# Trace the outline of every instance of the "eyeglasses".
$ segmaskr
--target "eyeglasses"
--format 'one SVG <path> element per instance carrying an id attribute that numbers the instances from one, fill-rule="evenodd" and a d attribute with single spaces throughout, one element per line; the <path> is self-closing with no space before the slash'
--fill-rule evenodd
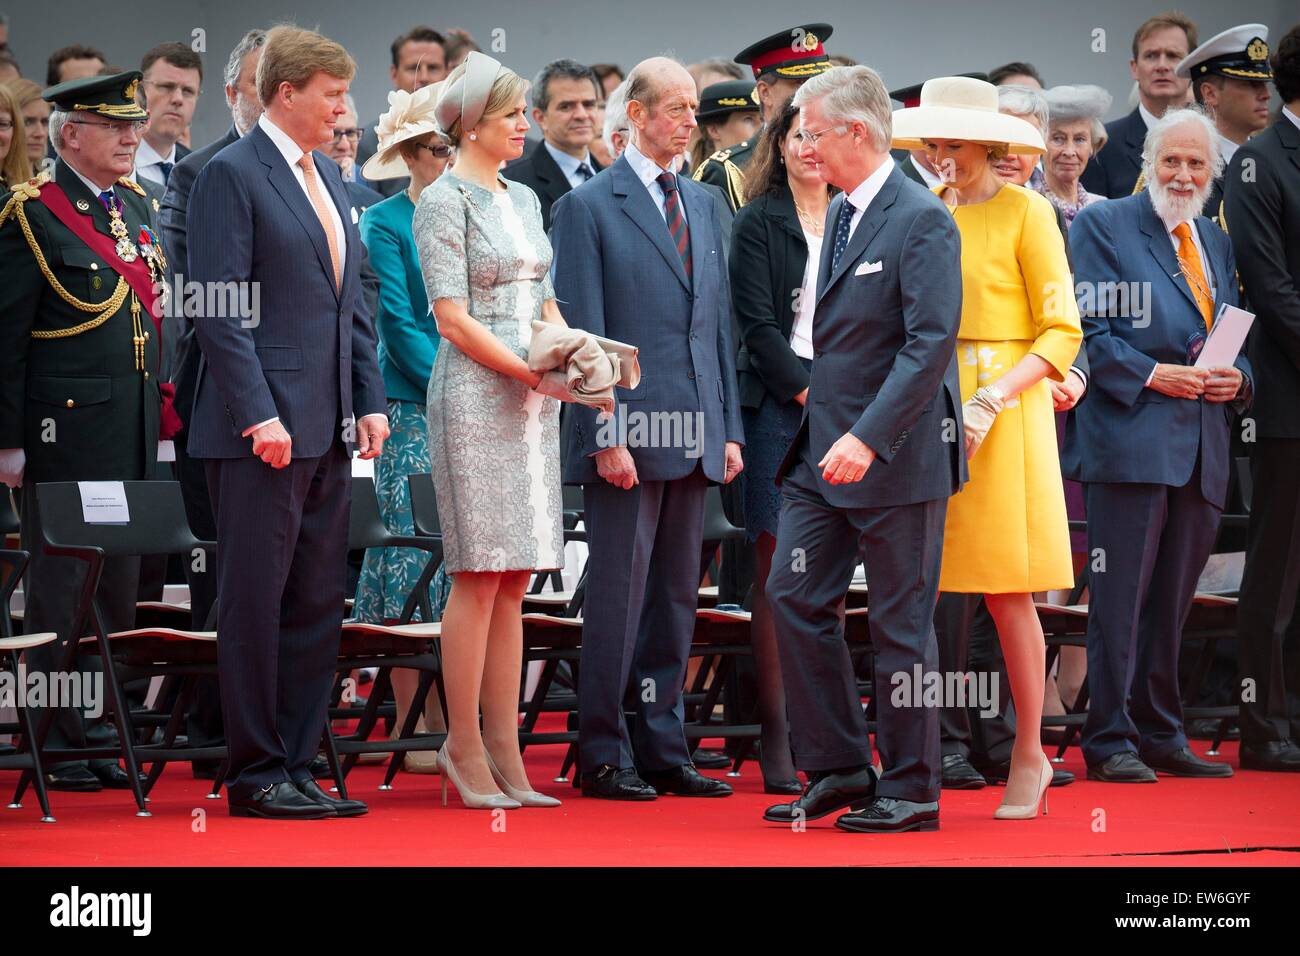
<path id="1" fill-rule="evenodd" d="M 355 142 L 359 141 L 362 131 L 358 128 L 345 129 L 335 128 L 333 131 L 333 141 L 338 144 L 342 139 L 346 138 L 351 141 Z"/>
<path id="2" fill-rule="evenodd" d="M 843 134 L 848 128 L 843 125 L 839 125 L 826 128 L 820 131 L 812 131 L 801 129 L 797 131 L 796 135 L 800 142 L 808 145 L 815 146 L 821 137 L 828 133 Z"/>
<path id="3" fill-rule="evenodd" d="M 418 143 L 414 145 L 420 149 L 427 150 L 433 154 L 436 158 L 446 158 L 450 156 L 452 152 L 452 148 L 445 144 L 430 145 Z"/>
<path id="4" fill-rule="evenodd" d="M 179 90 L 183 98 L 187 100 L 195 100 L 200 92 L 197 88 L 176 83 L 177 82 L 165 82 L 147 81 L 147 84 L 162 93 L 167 97 L 171 97 Z"/>
<path id="5" fill-rule="evenodd" d="M 127 122 L 100 122 L 81 120 L 69 120 L 68 122 L 74 125 L 96 126 L 107 129 L 119 136 L 129 131 L 137 135 L 142 134 L 148 123 L 144 120 L 139 120 Z"/>

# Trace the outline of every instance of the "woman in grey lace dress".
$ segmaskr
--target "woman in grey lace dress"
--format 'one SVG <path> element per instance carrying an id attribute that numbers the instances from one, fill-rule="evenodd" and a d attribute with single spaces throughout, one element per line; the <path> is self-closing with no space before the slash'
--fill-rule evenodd
<path id="1" fill-rule="evenodd" d="M 521 603 L 532 570 L 561 568 L 564 560 L 557 400 L 535 390 L 543 379 L 526 367 L 533 319 L 563 324 L 547 273 L 552 258 L 535 193 L 498 176 L 500 164 L 523 153 L 527 82 L 489 56 L 473 53 L 445 81 L 436 110 L 438 124 L 459 150 L 454 166 L 422 192 L 412 224 L 428 295 L 443 342 L 434 363 L 427 394 L 429 452 L 452 589 L 443 617 L 442 644 L 449 736 L 438 757 L 445 782 L 450 777 L 466 806 L 492 808 L 559 804 L 530 788 L 518 749 L 518 707 L 522 652 Z"/>

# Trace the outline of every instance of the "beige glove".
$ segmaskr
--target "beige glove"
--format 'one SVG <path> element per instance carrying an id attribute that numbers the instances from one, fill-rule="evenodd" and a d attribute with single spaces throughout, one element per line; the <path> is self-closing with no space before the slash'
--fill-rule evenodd
<path id="1" fill-rule="evenodd" d="M 966 456 L 968 460 L 973 457 L 984 440 L 996 417 L 1005 408 L 1005 400 L 1001 392 L 994 386 L 986 386 L 978 389 L 964 404 L 962 409 L 965 437 Z"/>
<path id="2" fill-rule="evenodd" d="M 574 402 L 578 400 L 567 386 L 565 374 L 558 370 L 552 370 L 544 373 L 541 380 L 534 390 L 542 394 L 556 399 L 562 402 Z"/>

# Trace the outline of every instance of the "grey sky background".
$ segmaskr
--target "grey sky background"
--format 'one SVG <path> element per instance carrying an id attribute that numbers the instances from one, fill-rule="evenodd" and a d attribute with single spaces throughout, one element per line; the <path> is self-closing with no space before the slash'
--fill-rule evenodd
<path id="1" fill-rule="evenodd" d="M 662 0 L 645 4 L 591 0 L 478 0 L 459 4 L 390 0 L 368 3 L 351 0 L 177 0 L 167 3 L 145 0 L 124 7 L 125 16 L 86 0 L 8 5 L 11 46 L 27 76 L 43 83 L 48 54 L 60 46 L 78 42 L 100 47 L 116 66 L 135 68 L 146 48 L 166 40 L 189 41 L 198 29 L 205 43 L 205 82 L 194 124 L 193 142 L 199 146 L 220 136 L 231 122 L 220 90 L 221 71 L 231 48 L 246 29 L 286 20 L 316 28 L 345 45 L 360 65 L 353 89 L 364 122 L 373 122 L 386 106 L 391 39 L 415 24 L 466 28 L 489 51 L 517 71 L 530 78 L 546 61 L 565 56 L 584 62 L 617 62 L 626 70 L 639 59 L 668 51 L 687 63 L 712 56 L 730 56 L 762 36 L 808 21 L 830 22 L 835 28 L 826 47 L 878 69 L 890 89 L 946 74 L 988 69 L 1014 59 L 1033 62 L 1049 85 L 1093 82 L 1108 89 L 1115 99 L 1110 118 L 1125 114 L 1132 84 L 1128 69 L 1132 31 L 1147 17 L 1170 7 L 1158 0 L 1091 0 L 1085 3 L 1039 2 L 1032 0 L 934 0 L 902 3 L 877 0 L 819 0 L 811 4 L 756 0 L 730 4 L 704 4 L 694 0 Z M 1237 23 L 1260 22 L 1269 26 L 1271 42 L 1300 20 L 1295 0 L 1249 0 L 1239 6 L 1210 0 L 1185 0 L 1177 6 L 1197 23 L 1202 40 Z M 1104 40 L 1104 51 L 1094 51 L 1095 37 Z"/>

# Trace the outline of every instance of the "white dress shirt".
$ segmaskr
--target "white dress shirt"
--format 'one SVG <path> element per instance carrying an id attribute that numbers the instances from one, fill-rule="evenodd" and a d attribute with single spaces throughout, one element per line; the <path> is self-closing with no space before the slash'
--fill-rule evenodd
<path id="1" fill-rule="evenodd" d="M 672 172 L 661 167 L 642 153 L 634 144 L 629 143 L 623 154 L 634 172 L 646 187 L 661 213 L 667 222 L 664 189 L 657 181 L 657 177 L 665 172 Z M 685 202 L 679 202 L 683 217 L 686 218 Z"/>
<path id="2" fill-rule="evenodd" d="M 1231 161 L 1240 144 L 1236 143 L 1219 133 L 1218 135 L 1219 145 L 1219 150 L 1224 161 L 1225 165 Z"/>
<path id="3" fill-rule="evenodd" d="M 138 181 L 143 178 L 155 183 L 160 186 L 165 186 L 166 182 L 159 164 L 166 162 L 174 166 L 177 161 L 176 156 L 176 147 L 174 143 L 167 156 L 162 156 L 150 145 L 148 141 L 142 138 L 137 151 L 134 172 L 134 178 Z"/>
<path id="4" fill-rule="evenodd" d="M 877 195 L 895 166 L 894 160 L 886 154 L 884 162 L 868 177 L 848 194 L 846 201 L 853 205 L 855 210 L 851 219 L 849 238 L 851 240 L 853 234 L 862 218 L 865 211 Z"/>
<path id="5" fill-rule="evenodd" d="M 580 186 L 588 178 L 581 175 L 578 168 L 585 163 L 591 172 L 595 175 L 595 170 L 589 153 L 581 159 L 575 157 L 553 146 L 548 141 L 543 140 L 542 144 L 557 164 L 572 188 Z"/>
<path id="6" fill-rule="evenodd" d="M 1283 116 L 1287 118 L 1287 119 L 1300 130 L 1300 116 L 1298 116 L 1288 108 L 1284 106 L 1281 111 Z"/>
<path id="7" fill-rule="evenodd" d="M 805 228 L 803 233 L 808 249 L 808 256 L 790 340 L 791 347 L 797 356 L 809 360 L 814 358 L 812 335 L 813 320 L 816 304 L 816 294 L 824 237 L 811 233 Z"/>
<path id="8" fill-rule="evenodd" d="M 1139 101 L 1138 109 L 1139 113 L 1148 130 L 1160 119 L 1152 113 Z"/>
<path id="9" fill-rule="evenodd" d="M 908 160 L 921 177 L 926 187 L 932 189 L 941 184 L 942 180 L 938 175 L 932 172 L 923 165 L 913 156 L 909 156 Z"/>
<path id="10" fill-rule="evenodd" d="M 298 164 L 305 152 L 263 112 L 257 123 L 281 153 L 310 204 L 311 196 L 307 188 L 304 171 Z M 317 185 L 333 224 L 340 260 L 340 276 L 345 269 L 347 249 L 346 234 L 342 219 L 317 169 Z M 241 433 L 244 438 L 256 430 L 280 419 L 276 417 L 249 427 Z M 372 413 L 360 419 L 382 418 L 387 422 L 386 414 Z"/>

